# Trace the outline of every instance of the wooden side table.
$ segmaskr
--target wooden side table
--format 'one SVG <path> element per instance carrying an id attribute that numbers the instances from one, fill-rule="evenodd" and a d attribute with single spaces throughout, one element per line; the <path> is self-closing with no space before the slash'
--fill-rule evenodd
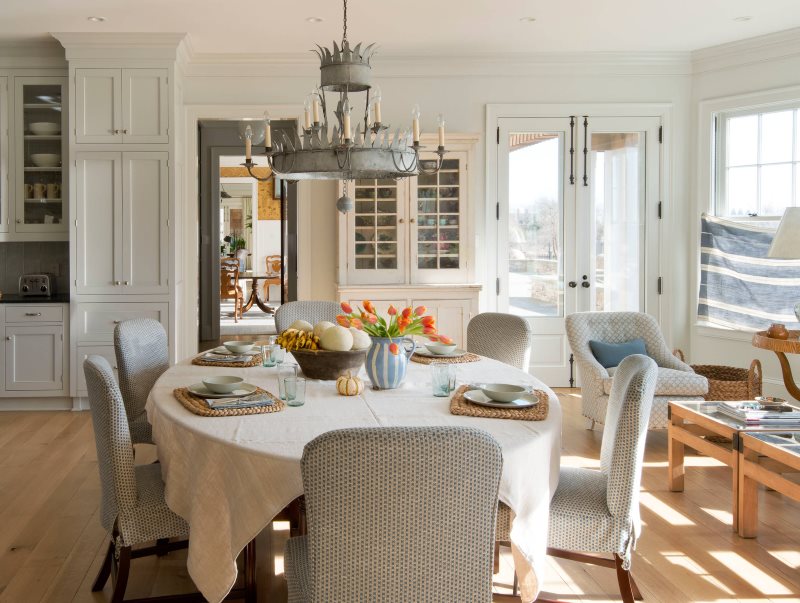
<path id="1" fill-rule="evenodd" d="M 795 383 L 790 364 L 786 356 L 787 353 L 796 354 L 800 354 L 800 331 L 794 330 L 789 330 L 789 338 L 784 340 L 768 337 L 765 331 L 760 331 L 754 334 L 752 340 L 752 345 L 755 347 L 773 351 L 777 356 L 781 365 L 783 381 L 787 390 L 793 398 L 800 401 L 800 389 Z"/>

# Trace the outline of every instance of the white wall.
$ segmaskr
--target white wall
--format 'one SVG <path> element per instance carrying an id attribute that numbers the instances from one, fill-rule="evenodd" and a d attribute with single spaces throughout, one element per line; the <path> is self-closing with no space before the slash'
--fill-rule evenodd
<path id="1" fill-rule="evenodd" d="M 707 171 L 700 168 L 703 162 L 709 163 L 710 159 L 702 149 L 700 137 L 709 135 L 700 129 L 702 102 L 727 97 L 763 92 L 800 85 L 800 33 L 789 36 L 782 34 L 727 45 L 695 53 L 696 71 L 692 81 L 692 131 L 696 134 L 692 144 L 692 201 L 688 224 L 691 231 L 692 254 L 687 275 L 690 307 L 691 343 L 690 362 L 720 364 L 746 367 L 754 357 L 761 361 L 764 372 L 764 389 L 767 394 L 790 398 L 784 387 L 777 358 L 773 353 L 751 347 L 751 335 L 695 326 L 699 252 L 699 222 L 701 212 L 711 210 L 708 196 Z M 800 371 L 800 361 L 791 360 L 796 377 Z"/>

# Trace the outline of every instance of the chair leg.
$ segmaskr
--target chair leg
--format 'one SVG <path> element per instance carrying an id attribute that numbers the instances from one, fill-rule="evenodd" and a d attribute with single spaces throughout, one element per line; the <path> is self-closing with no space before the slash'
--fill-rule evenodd
<path id="1" fill-rule="evenodd" d="M 119 559 L 117 560 L 114 584 L 114 588 L 111 603 L 123 603 L 128 580 L 130 572 L 131 552 L 131 547 L 121 547 L 119 555 Z"/>
<path id="2" fill-rule="evenodd" d="M 110 575 L 112 566 L 112 560 L 114 552 L 114 542 L 110 542 L 102 564 L 92 587 L 92 592 L 98 592 L 102 590 Z"/>
<path id="3" fill-rule="evenodd" d="M 256 542 L 254 538 L 247 545 L 245 549 L 244 563 L 245 567 L 245 603 L 256 603 L 257 599 L 256 576 Z"/>
<path id="4" fill-rule="evenodd" d="M 169 543 L 168 537 L 163 539 L 156 539 L 156 548 L 160 548 Z M 166 549 L 162 549 L 164 550 L 160 550 L 155 554 L 159 557 L 166 556 L 170 551 Z"/>
<path id="5" fill-rule="evenodd" d="M 493 573 L 495 574 L 499 573 L 500 567 L 500 546 L 499 542 L 495 542 L 494 546 L 493 565 Z"/>
<path id="6" fill-rule="evenodd" d="M 623 562 L 622 558 L 615 554 L 614 558 L 619 586 L 622 599 L 624 603 L 634 603 L 635 598 L 634 595 L 630 571 L 623 568 Z M 641 595 L 639 592 L 639 596 L 641 599 Z"/>

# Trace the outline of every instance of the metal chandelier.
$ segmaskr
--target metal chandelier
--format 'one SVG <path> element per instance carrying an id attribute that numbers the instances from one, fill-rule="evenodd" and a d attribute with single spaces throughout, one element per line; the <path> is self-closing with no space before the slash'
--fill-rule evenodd
<path id="1" fill-rule="evenodd" d="M 263 141 L 265 160 L 274 173 L 289 181 L 335 179 L 347 181 L 354 179 L 398 179 L 415 175 L 437 173 L 441 167 L 445 149 L 444 120 L 440 114 L 438 121 L 438 146 L 434 152 L 439 158 L 429 161 L 420 161 L 420 113 L 417 105 L 412 109 L 412 129 L 390 131 L 390 126 L 381 121 L 381 91 L 371 84 L 371 60 L 375 47 L 373 43 L 362 49 L 361 42 L 352 48 L 347 38 L 347 0 L 343 0 L 343 34 L 340 46 L 334 41 L 331 49 L 318 46 L 315 52 L 320 60 L 320 85 L 307 96 L 304 107 L 304 122 L 299 131 L 272 130 L 269 115 L 265 112 L 264 121 L 242 121 L 239 130 L 245 144 L 245 167 L 253 178 L 264 180 L 254 174 L 253 147 Z M 363 119 L 357 115 L 353 121 L 354 93 L 365 93 Z M 329 119 L 329 111 L 335 117 L 333 125 Z M 335 110 L 329 110 L 335 102 Z"/>

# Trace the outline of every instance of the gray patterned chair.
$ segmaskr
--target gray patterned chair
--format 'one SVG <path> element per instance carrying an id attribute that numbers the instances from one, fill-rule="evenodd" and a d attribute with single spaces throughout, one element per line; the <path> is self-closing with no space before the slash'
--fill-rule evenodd
<path id="1" fill-rule="evenodd" d="M 320 321 L 328 321 L 336 323 L 336 316 L 341 313 L 341 307 L 337 302 L 329 301 L 315 301 L 306 300 L 302 301 L 294 301 L 285 303 L 279 306 L 275 313 L 276 332 L 280 333 L 287 329 L 295 320 L 305 320 L 313 325 Z"/>
<path id="2" fill-rule="evenodd" d="M 615 368 L 606 369 L 597 360 L 590 349 L 589 340 L 611 343 L 620 343 L 639 338 L 644 340 L 647 354 L 658 364 L 658 376 L 650 422 L 650 429 L 665 429 L 668 423 L 667 410 L 668 400 L 702 400 L 708 389 L 708 382 L 706 378 L 695 373 L 690 366 L 681 361 L 672 354 L 655 319 L 648 314 L 635 312 L 579 312 L 566 317 L 566 330 L 571 349 L 578 366 L 581 382 L 582 411 L 590 430 L 596 422 L 603 423 L 615 374 Z"/>
<path id="3" fill-rule="evenodd" d="M 548 554 L 559 557 L 615 568 L 623 601 L 629 603 L 642 598 L 630 574 L 631 556 L 641 529 L 639 510 L 639 494 L 645 442 L 658 376 L 658 367 L 651 358 L 641 355 L 633 355 L 625 358 L 617 368 L 607 407 L 601 449 L 600 470 L 566 467 L 561 467 L 559 483 L 550 506 Z M 600 557 L 588 553 L 612 554 L 614 558 Z"/>
<path id="4" fill-rule="evenodd" d="M 477 315 L 470 320 L 467 329 L 467 351 L 494 359 L 527 371 L 529 365 L 533 336 L 532 327 L 528 321 L 518 316 L 502 313 L 485 312 Z"/>
<path id="5" fill-rule="evenodd" d="M 447 427 L 349 429 L 327 432 L 306 445 L 301 463 L 308 522 L 308 535 L 288 540 L 286 548 L 285 569 L 290 603 L 434 602 L 485 603 L 491 602 L 492 550 L 502 458 L 499 444 L 485 432 L 469 428 Z"/>
<path id="6" fill-rule="evenodd" d="M 83 362 L 95 436 L 101 487 L 101 524 L 112 536 L 104 560 L 92 588 L 93 592 L 101 591 L 108 580 L 113 564 L 116 569 L 111 603 L 121 603 L 124 599 L 132 559 L 153 555 L 161 555 L 188 546 L 189 525 L 166 505 L 160 464 L 134 465 L 133 450 L 126 411 L 121 394 L 108 361 L 101 356 L 91 355 Z M 250 543 L 245 550 L 245 588 L 232 591 L 231 596 L 241 597 L 245 593 L 255 601 L 254 543 Z M 176 601 L 175 596 L 147 598 L 148 601 Z M 154 541 L 157 545 L 134 549 L 132 547 Z M 179 538 L 179 541 L 169 542 L 169 538 Z"/>
<path id="7" fill-rule="evenodd" d="M 119 382 L 128 418 L 132 444 L 146 443 L 153 444 L 152 429 L 146 418 L 145 407 L 148 396 L 156 380 L 169 368 L 168 345 L 167 335 L 161 323 L 152 319 L 135 319 L 121 322 L 116 325 L 114 332 L 114 344 L 118 368 Z"/>

